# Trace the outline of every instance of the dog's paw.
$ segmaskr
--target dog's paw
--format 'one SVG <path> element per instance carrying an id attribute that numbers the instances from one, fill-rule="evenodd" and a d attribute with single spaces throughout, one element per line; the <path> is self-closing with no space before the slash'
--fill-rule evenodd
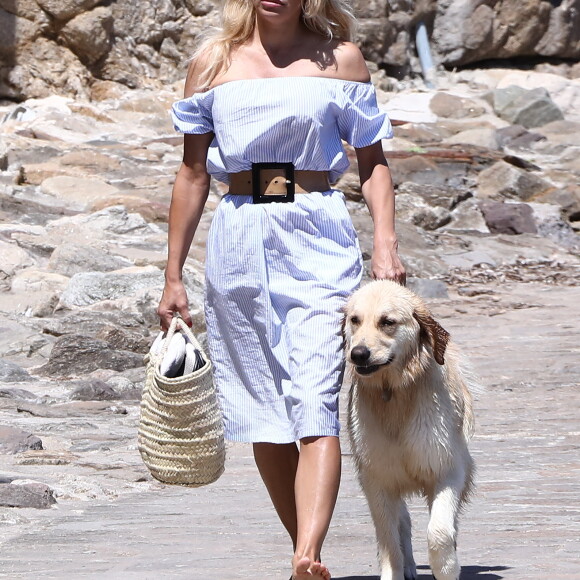
<path id="1" fill-rule="evenodd" d="M 404 556 L 404 580 L 417 580 L 417 573 L 415 560 L 414 560 L 411 548 L 409 543 L 409 547 L 407 552 Z"/>

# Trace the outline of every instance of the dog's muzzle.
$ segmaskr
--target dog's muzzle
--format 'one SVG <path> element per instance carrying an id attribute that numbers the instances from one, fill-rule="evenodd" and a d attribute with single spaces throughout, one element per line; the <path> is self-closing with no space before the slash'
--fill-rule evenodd
<path id="1" fill-rule="evenodd" d="M 365 345 L 359 345 L 354 347 L 350 352 L 350 359 L 354 366 L 357 373 L 363 376 L 367 376 L 372 374 L 381 368 L 390 364 L 394 360 L 394 356 L 390 355 L 388 359 L 384 363 L 374 364 L 368 364 L 371 356 L 371 352 Z"/>

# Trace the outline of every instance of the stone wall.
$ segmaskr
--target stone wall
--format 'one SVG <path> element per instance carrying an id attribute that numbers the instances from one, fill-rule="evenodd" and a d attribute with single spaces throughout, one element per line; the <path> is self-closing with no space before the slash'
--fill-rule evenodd
<path id="1" fill-rule="evenodd" d="M 0 98 L 19 100 L 56 93 L 80 97 L 90 97 L 102 92 L 103 81 L 131 87 L 170 83 L 182 77 L 197 34 L 216 21 L 215 0 L 153 0 L 137 3 L 130 0 L 0 0 Z M 414 46 L 415 25 L 420 20 L 425 21 L 430 31 L 434 58 L 440 64 L 450 67 L 491 59 L 527 56 L 553 57 L 580 60 L 580 0 L 406 0 L 352 0 L 360 24 L 359 43 L 368 59 L 387 69 L 391 75 L 402 76 L 418 70 Z"/>

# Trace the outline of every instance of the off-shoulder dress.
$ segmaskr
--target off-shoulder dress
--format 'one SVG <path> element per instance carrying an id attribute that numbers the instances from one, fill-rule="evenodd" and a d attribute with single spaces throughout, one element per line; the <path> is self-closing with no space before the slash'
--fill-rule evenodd
<path id="1" fill-rule="evenodd" d="M 251 196 L 226 194 L 215 211 L 207 242 L 205 308 L 209 348 L 228 439 L 237 441 L 287 443 L 311 436 L 335 436 L 339 434 L 338 397 L 344 370 L 341 333 L 341 309 L 350 293 L 361 283 L 362 260 L 358 242 L 342 193 L 336 189 L 297 195 L 293 203 L 253 204 Z M 332 184 L 349 166 L 342 140 L 359 149 L 393 136 L 388 116 L 378 109 L 373 84 L 320 77 L 277 77 L 231 81 L 174 103 L 172 114 L 176 129 L 187 134 L 214 133 L 207 160 L 208 173 L 227 184 L 229 174 L 251 169 L 253 162 L 292 162 L 297 170 L 328 171 Z"/>

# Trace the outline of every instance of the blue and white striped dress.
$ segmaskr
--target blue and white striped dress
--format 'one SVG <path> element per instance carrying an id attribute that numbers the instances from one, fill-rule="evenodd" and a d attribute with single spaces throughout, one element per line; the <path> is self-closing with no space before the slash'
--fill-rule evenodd
<path id="1" fill-rule="evenodd" d="M 253 204 L 251 196 L 225 195 L 215 213 L 208 238 L 206 264 L 206 316 L 210 355 L 224 417 L 227 437 L 235 441 L 287 443 L 311 436 L 335 436 L 339 434 L 338 398 L 344 367 L 340 330 L 343 304 L 361 280 L 362 262 L 358 241 L 340 190 L 298 194 L 294 203 Z M 281 77 L 231 81 L 174 103 L 173 116 L 176 129 L 189 134 L 214 133 L 215 137 L 208 153 L 207 170 L 218 179 L 227 183 L 229 174 L 251 169 L 254 162 L 292 162 L 298 170 L 328 171 L 332 183 L 350 166 L 341 140 L 361 148 L 393 135 L 388 117 L 378 109 L 373 84 L 318 77 Z"/>

